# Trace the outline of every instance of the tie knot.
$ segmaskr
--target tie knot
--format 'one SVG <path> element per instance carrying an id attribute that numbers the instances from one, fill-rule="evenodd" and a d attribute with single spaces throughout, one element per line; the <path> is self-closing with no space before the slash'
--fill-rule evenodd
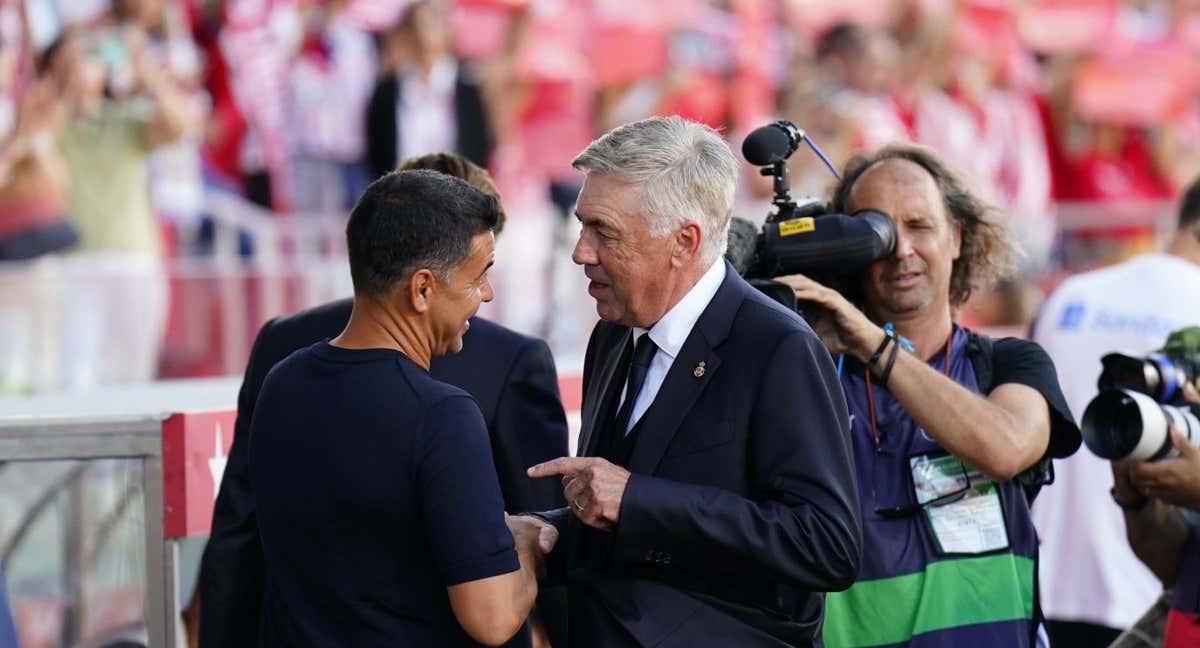
<path id="1" fill-rule="evenodd" d="M 636 342 L 631 364 L 639 367 L 648 368 L 653 357 L 658 348 L 650 337 L 648 333 L 644 333 Z"/>

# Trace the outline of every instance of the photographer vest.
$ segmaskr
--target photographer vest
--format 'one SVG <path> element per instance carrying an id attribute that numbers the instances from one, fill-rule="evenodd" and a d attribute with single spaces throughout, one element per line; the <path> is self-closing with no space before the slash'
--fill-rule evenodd
<path id="1" fill-rule="evenodd" d="M 1017 480 L 995 484 L 958 463 L 909 416 L 886 389 L 869 381 L 864 365 L 848 361 L 841 379 L 849 407 L 863 530 L 863 556 L 857 582 L 847 591 L 828 594 L 823 638 L 827 647 L 880 646 L 1007 648 L 1032 646 L 1036 630 L 1036 537 L 1025 493 Z M 972 391 L 987 393 L 992 385 L 991 341 L 955 325 L 947 346 L 928 361 L 931 366 Z"/>

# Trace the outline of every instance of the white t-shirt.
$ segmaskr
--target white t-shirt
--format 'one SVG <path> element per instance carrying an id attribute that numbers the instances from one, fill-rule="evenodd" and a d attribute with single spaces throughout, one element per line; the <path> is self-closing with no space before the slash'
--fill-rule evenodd
<path id="1" fill-rule="evenodd" d="M 1041 602 L 1047 619 L 1085 622 L 1123 629 L 1130 626 L 1151 606 L 1163 588 L 1157 579 L 1136 557 L 1127 544 L 1123 514 L 1107 493 L 1113 484 L 1110 465 L 1083 447 L 1071 458 L 1055 461 L 1055 483 L 1041 491 L 1033 506 L 1033 518 L 1041 538 L 1040 563 Z M 1054 360 L 1064 395 L 1077 421 L 1096 392 L 1102 356 L 1114 350 L 1142 354 L 1161 348 L 1171 330 L 1200 323 L 1200 266 L 1175 256 L 1148 253 L 1118 265 L 1079 275 L 1066 280 L 1046 303 L 1034 331 L 1034 338 Z"/>

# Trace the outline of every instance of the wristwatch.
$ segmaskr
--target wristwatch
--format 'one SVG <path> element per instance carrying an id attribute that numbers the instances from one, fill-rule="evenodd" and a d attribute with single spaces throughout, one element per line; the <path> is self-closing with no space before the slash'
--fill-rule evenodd
<path id="1" fill-rule="evenodd" d="M 1136 512 L 1142 510 L 1151 501 L 1149 497 L 1138 493 L 1138 498 L 1132 501 L 1125 499 L 1118 495 L 1116 487 L 1114 485 L 1110 490 L 1110 494 L 1113 500 L 1123 511 L 1132 512 Z"/>

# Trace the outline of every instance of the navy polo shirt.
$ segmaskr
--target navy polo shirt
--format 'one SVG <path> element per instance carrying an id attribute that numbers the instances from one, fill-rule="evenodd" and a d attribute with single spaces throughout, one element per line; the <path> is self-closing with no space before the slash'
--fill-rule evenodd
<path id="1" fill-rule="evenodd" d="M 474 646 L 453 616 L 446 587 L 515 571 L 520 566 L 503 515 L 504 508 L 485 425 L 475 400 L 459 389 L 436 381 L 400 352 L 385 349 L 347 350 L 322 342 L 296 352 L 271 370 L 263 385 L 251 424 L 250 467 L 266 570 L 266 580 L 260 646 Z"/>

